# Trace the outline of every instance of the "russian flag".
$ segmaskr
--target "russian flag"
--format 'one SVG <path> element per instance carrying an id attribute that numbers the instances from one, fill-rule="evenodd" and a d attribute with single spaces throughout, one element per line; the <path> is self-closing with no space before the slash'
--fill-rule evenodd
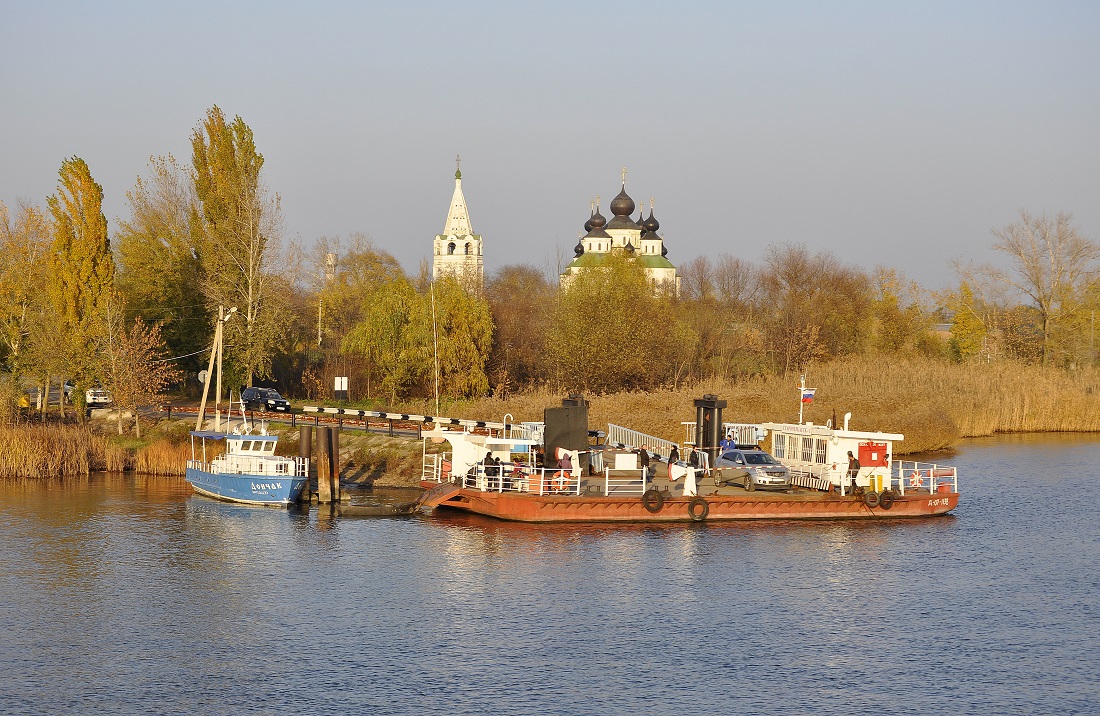
<path id="1" fill-rule="evenodd" d="M 801 402 L 805 404 L 812 403 L 813 398 L 816 391 L 816 389 L 810 388 L 803 388 L 802 393 Z"/>

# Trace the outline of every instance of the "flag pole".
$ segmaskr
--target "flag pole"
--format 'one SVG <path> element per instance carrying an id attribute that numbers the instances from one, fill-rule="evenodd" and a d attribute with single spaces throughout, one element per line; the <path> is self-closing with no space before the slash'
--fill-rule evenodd
<path id="1" fill-rule="evenodd" d="M 800 377 L 799 400 L 799 425 L 803 424 L 803 409 L 804 403 L 803 398 L 806 385 L 804 373 Z"/>

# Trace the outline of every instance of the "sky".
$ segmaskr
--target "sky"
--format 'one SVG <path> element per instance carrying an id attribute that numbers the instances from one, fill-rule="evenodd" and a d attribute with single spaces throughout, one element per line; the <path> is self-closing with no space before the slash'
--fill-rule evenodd
<path id="1" fill-rule="evenodd" d="M 0 1 L 0 200 L 11 207 L 22 199 L 44 207 L 65 157 L 82 156 L 105 191 L 104 212 L 112 228 L 129 215 L 125 194 L 148 169 L 149 156 L 170 154 L 189 164 L 191 134 L 213 104 L 252 127 L 269 188 L 281 195 L 286 238 L 304 245 L 361 231 L 415 274 L 442 230 L 454 185 L 455 156 L 462 156 L 463 187 L 474 229 L 484 237 L 486 273 L 516 263 L 551 271 L 571 256 L 595 195 L 601 195 L 604 216 L 627 167 L 627 192 L 639 205 L 653 199 L 670 260 L 679 266 L 701 255 L 731 254 L 760 264 L 769 245 L 802 245 L 864 268 L 891 267 L 931 289 L 957 284 L 953 262 L 996 262 L 991 229 L 1018 221 L 1018 212 L 1071 212 L 1081 234 L 1100 242 L 1100 2 L 807 2 L 482 2 L 67 2 Z"/>

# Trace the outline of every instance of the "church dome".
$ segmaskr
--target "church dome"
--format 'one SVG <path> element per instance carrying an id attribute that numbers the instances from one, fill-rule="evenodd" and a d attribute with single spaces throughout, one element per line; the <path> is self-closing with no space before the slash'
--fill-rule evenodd
<path id="1" fill-rule="evenodd" d="M 600 229 L 606 226 L 606 220 L 600 213 L 598 207 L 589 221 L 591 227 L 588 227 L 588 231 L 592 231 L 594 229 Z"/>
<path id="2" fill-rule="evenodd" d="M 655 219 L 652 208 L 651 208 L 649 216 L 642 225 L 643 229 L 647 232 L 656 232 L 660 227 L 659 222 Z"/>
<path id="3" fill-rule="evenodd" d="M 613 199 L 610 205 L 612 213 L 616 216 L 629 217 L 635 208 L 634 202 L 625 191 L 625 183 L 623 188 L 619 194 Z"/>
<path id="4" fill-rule="evenodd" d="M 584 253 L 584 248 L 582 242 L 578 240 L 578 244 L 575 247 L 575 257 L 581 257 Z"/>
<path id="5" fill-rule="evenodd" d="M 667 246 L 662 245 L 662 251 L 661 253 L 662 257 L 667 257 Z"/>
<path id="6" fill-rule="evenodd" d="M 631 255 L 635 253 L 635 248 L 632 244 L 628 242 L 625 247 L 627 254 L 631 254 Z"/>
<path id="7" fill-rule="evenodd" d="M 594 216 L 594 211 L 593 214 L 584 224 L 584 229 L 586 233 L 591 231 L 593 227 L 592 223 L 592 219 Z"/>

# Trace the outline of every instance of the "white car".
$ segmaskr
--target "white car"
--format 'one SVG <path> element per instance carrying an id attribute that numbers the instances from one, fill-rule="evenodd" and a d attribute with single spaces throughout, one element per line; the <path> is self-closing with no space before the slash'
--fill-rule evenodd
<path id="1" fill-rule="evenodd" d="M 716 462 L 719 484 L 739 483 L 748 491 L 763 489 L 787 490 L 790 486 L 790 475 L 789 470 L 768 453 L 762 450 L 753 448 L 737 448 L 723 452 Z"/>
<path id="2" fill-rule="evenodd" d="M 101 388 L 89 388 L 85 394 L 87 407 L 98 407 L 111 404 L 113 401 L 111 394 L 107 391 Z"/>

